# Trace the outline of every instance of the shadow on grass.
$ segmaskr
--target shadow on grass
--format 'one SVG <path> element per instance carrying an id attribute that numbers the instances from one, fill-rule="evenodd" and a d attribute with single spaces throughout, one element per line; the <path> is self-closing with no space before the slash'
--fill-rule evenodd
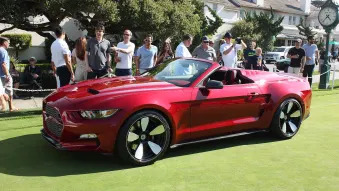
<path id="1" fill-rule="evenodd" d="M 0 113 L 0 118 L 4 118 L 17 117 L 29 117 L 36 115 L 34 116 L 38 115 L 42 115 L 42 110 L 40 109 L 36 109 L 38 110 L 26 110 L 14 112 L 10 112 Z"/>
<path id="2" fill-rule="evenodd" d="M 123 170 L 134 167 L 123 163 L 119 161 L 117 156 L 107 156 L 96 153 L 87 153 L 60 151 L 57 150 L 52 147 L 42 138 L 40 134 L 32 134 L 12 138 L 0 141 L 0 173 L 18 176 L 48 176 L 55 177 L 59 176 L 83 174 Z M 278 141 L 266 133 L 258 133 L 255 134 L 215 141 L 184 146 L 169 150 L 165 155 L 165 158 L 181 156 L 222 149 L 242 145 L 260 144 L 269 142 Z"/>
<path id="3" fill-rule="evenodd" d="M 281 141 L 281 139 L 279 139 L 270 134 L 270 133 L 263 132 L 261 133 L 257 133 L 235 137 L 218 140 L 211 141 L 194 144 L 186 145 L 172 149 L 166 154 L 165 153 L 165 158 L 170 157 L 175 157 L 179 156 L 192 154 L 205 152 L 222 149 L 225 149 L 233 147 L 246 145 L 261 144 L 273 142 L 277 141 Z"/>

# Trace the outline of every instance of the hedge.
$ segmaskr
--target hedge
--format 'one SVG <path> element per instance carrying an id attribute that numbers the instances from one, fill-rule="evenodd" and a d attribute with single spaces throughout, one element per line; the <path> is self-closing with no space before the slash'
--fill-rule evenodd
<path id="1" fill-rule="evenodd" d="M 10 47 L 13 47 L 16 53 L 16 58 L 18 58 L 19 51 L 24 50 L 30 47 L 32 42 L 32 38 L 31 34 L 4 34 L 0 36 L 2 36 L 8 38 L 10 41 Z"/>

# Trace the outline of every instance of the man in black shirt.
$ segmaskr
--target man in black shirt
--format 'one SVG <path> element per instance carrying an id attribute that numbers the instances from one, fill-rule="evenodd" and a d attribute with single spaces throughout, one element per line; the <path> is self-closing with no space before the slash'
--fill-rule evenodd
<path id="1" fill-rule="evenodd" d="M 302 72 L 301 69 L 304 65 L 306 61 L 305 52 L 306 51 L 302 48 L 301 47 L 302 41 L 301 39 L 297 39 L 295 43 L 295 47 L 291 48 L 288 53 L 287 57 L 291 59 L 290 65 L 288 69 L 288 73 L 291 73 L 298 74 Z"/>

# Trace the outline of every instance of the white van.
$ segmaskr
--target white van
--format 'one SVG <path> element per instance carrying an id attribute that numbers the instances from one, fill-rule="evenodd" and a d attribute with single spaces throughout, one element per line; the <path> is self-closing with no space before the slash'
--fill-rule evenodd
<path id="1" fill-rule="evenodd" d="M 267 64 L 271 63 L 275 63 L 279 60 L 286 59 L 287 57 L 288 51 L 294 46 L 282 46 L 280 47 L 275 47 L 273 51 L 269 52 L 266 53 L 264 57 L 265 61 Z"/>

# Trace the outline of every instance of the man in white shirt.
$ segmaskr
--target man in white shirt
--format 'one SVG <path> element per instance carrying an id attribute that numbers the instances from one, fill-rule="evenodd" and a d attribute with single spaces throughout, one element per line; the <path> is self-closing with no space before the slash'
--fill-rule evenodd
<path id="1" fill-rule="evenodd" d="M 188 47 L 190 47 L 192 43 L 193 39 L 191 35 L 187 34 L 183 36 L 183 42 L 180 43 L 177 47 L 175 52 L 175 56 L 176 58 L 187 57 L 191 58 L 192 56 L 188 49 Z"/>
<path id="2" fill-rule="evenodd" d="M 227 32 L 224 37 L 226 43 L 222 44 L 220 48 L 220 53 L 222 54 L 222 58 L 225 66 L 229 68 L 234 68 L 236 67 L 237 57 L 237 51 L 243 49 L 247 48 L 246 44 L 240 39 L 237 39 L 237 44 L 234 44 L 230 41 L 232 40 L 232 36 L 231 33 Z"/>
<path id="3" fill-rule="evenodd" d="M 60 87 L 62 87 L 68 84 L 69 84 L 70 80 L 74 81 L 74 76 L 73 69 L 71 63 L 71 53 L 67 44 L 64 39 L 65 39 L 65 32 L 61 27 L 57 27 L 55 30 L 55 34 L 57 38 L 52 44 L 51 46 L 52 60 L 52 67 L 54 72 L 58 77 L 59 79 Z"/>
<path id="4" fill-rule="evenodd" d="M 130 41 L 130 40 L 132 36 L 132 32 L 129 30 L 125 30 L 123 34 L 123 37 L 124 41 L 118 43 L 117 47 L 113 46 L 112 48 L 111 46 L 111 50 L 115 51 L 115 62 L 117 63 L 115 71 L 115 75 L 118 76 L 128 76 L 132 75 L 132 59 L 135 48 L 135 44 L 131 42 Z"/>
<path id="5" fill-rule="evenodd" d="M 183 36 L 183 42 L 180 43 L 177 47 L 175 53 L 175 57 L 178 58 L 191 58 L 192 56 L 188 49 L 191 45 L 193 40 L 192 36 L 188 34 L 187 34 Z M 188 64 L 179 64 L 175 69 L 176 76 L 177 75 L 190 75 L 192 72 L 192 65 Z"/>

